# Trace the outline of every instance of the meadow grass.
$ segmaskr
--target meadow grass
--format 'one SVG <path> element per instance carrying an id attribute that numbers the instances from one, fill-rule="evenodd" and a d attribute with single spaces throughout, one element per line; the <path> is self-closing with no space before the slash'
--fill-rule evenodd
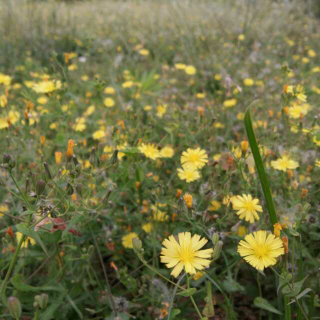
<path id="1" fill-rule="evenodd" d="M 0 148 L 3 154 L 0 170 L 1 295 L 0 318 L 33 319 L 313 319 L 319 311 L 319 174 L 320 170 L 319 83 L 319 24 L 312 1 L 153 1 L 48 1 L 0 0 Z"/>

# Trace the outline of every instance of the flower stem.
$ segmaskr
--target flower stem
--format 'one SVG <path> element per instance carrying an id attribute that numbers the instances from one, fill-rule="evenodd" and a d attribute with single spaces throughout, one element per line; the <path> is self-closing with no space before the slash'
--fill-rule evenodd
<path id="1" fill-rule="evenodd" d="M 191 296 L 190 295 L 190 299 L 200 319 L 202 319 L 202 316 L 200 311 L 193 297 Z M 190 278 L 188 274 L 187 276 L 187 287 L 189 290 L 190 286 Z"/>

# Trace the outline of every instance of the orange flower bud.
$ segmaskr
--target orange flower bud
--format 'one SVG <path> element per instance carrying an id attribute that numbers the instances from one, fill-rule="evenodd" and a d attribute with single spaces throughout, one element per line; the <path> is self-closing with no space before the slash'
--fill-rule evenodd
<path id="1" fill-rule="evenodd" d="M 72 160 L 71 159 L 73 155 L 73 148 L 75 144 L 74 140 L 70 139 L 68 142 L 68 146 L 66 155 L 68 160 Z"/>
<path id="2" fill-rule="evenodd" d="M 177 189 L 176 196 L 176 198 L 179 198 L 181 196 L 182 192 L 182 190 L 181 189 Z"/>
<path id="3" fill-rule="evenodd" d="M 140 189 L 139 188 L 141 184 L 139 181 L 136 181 L 135 185 L 136 183 L 136 189 Z"/>
<path id="4" fill-rule="evenodd" d="M 42 135 L 40 138 L 40 142 L 41 146 L 44 146 L 46 138 L 44 138 L 46 137 Z"/>
<path id="5" fill-rule="evenodd" d="M 289 114 L 289 107 L 287 106 L 283 108 L 283 112 L 287 115 Z"/>
<path id="6" fill-rule="evenodd" d="M 193 201 L 192 195 L 191 195 L 187 193 L 183 196 L 183 198 L 188 208 L 192 208 L 192 199 Z"/>
<path id="7" fill-rule="evenodd" d="M 289 178 L 292 178 L 294 175 L 294 171 L 292 169 L 288 169 L 287 172 Z"/>
<path id="8" fill-rule="evenodd" d="M 12 230 L 12 228 L 10 225 L 6 230 L 6 234 L 13 240 L 15 238 L 14 234 Z"/>
<path id="9" fill-rule="evenodd" d="M 242 151 L 245 152 L 247 152 L 249 144 L 248 145 L 248 141 L 245 141 L 245 140 L 241 142 Z"/>
<path id="10" fill-rule="evenodd" d="M 62 157 L 62 153 L 58 151 L 56 152 L 55 153 L 55 158 L 56 164 L 60 164 L 61 162 Z"/>
<path id="11" fill-rule="evenodd" d="M 282 227 L 280 223 L 276 223 L 275 225 L 274 223 L 274 234 L 276 237 L 280 237 L 280 232 L 282 229 Z"/>
<path id="12" fill-rule="evenodd" d="M 285 255 L 286 254 L 289 252 L 288 243 L 288 237 L 285 236 L 281 238 L 283 243 Z"/>
<path id="13" fill-rule="evenodd" d="M 202 117 L 204 113 L 204 108 L 199 106 L 197 109 L 200 116 Z"/>
<path id="14" fill-rule="evenodd" d="M 302 187 L 301 193 L 301 197 L 304 198 L 305 198 L 306 194 L 307 196 L 308 190 L 303 188 Z"/>

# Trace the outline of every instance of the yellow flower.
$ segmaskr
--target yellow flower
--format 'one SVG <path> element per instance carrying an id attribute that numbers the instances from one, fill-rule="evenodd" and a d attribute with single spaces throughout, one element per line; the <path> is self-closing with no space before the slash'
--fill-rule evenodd
<path id="1" fill-rule="evenodd" d="M 254 80 L 250 78 L 245 78 L 247 79 L 243 79 L 245 80 L 243 81 L 245 86 L 253 86 L 254 84 Z"/>
<path id="2" fill-rule="evenodd" d="M 113 107 L 115 104 L 114 100 L 111 98 L 108 98 L 104 99 L 104 105 L 109 108 Z"/>
<path id="3" fill-rule="evenodd" d="M 204 274 L 203 272 L 199 271 L 195 274 L 194 273 L 193 280 L 195 280 L 196 281 L 200 279 L 200 277 L 201 279 Z"/>
<path id="4" fill-rule="evenodd" d="M 147 157 L 151 159 L 155 160 L 160 157 L 160 155 L 159 151 L 155 145 L 153 144 L 145 144 L 143 143 L 138 147 L 139 151 L 145 155 Z"/>
<path id="5" fill-rule="evenodd" d="M 239 42 L 240 41 L 244 41 L 245 39 L 245 35 L 244 34 L 240 34 L 238 37 Z"/>
<path id="6" fill-rule="evenodd" d="M 303 105 L 294 104 L 294 105 L 289 107 L 288 109 L 289 117 L 294 119 L 298 119 L 302 116 L 306 115 L 308 111 L 308 108 L 305 108 L 305 105 L 301 106 Z"/>
<path id="7" fill-rule="evenodd" d="M 145 49 L 141 49 L 140 51 L 139 49 L 139 54 L 143 56 L 148 56 L 149 54 L 149 50 Z"/>
<path id="8" fill-rule="evenodd" d="M 76 131 L 81 132 L 85 130 L 86 128 L 86 119 L 83 117 L 79 117 L 81 118 L 76 118 L 75 123 L 73 126 L 73 129 Z"/>
<path id="9" fill-rule="evenodd" d="M 188 66 L 186 66 L 184 70 L 185 70 L 185 73 L 189 75 L 193 75 L 196 74 L 196 68 L 194 66 L 190 65 Z"/>
<path id="10" fill-rule="evenodd" d="M 212 256 L 213 250 L 212 248 L 203 250 L 199 250 L 209 241 L 207 239 L 203 238 L 196 234 L 192 238 L 190 232 L 183 232 L 178 234 L 178 242 L 172 234 L 169 238 L 164 240 L 160 258 L 162 263 L 165 263 L 167 268 L 173 268 L 171 275 L 177 278 L 184 268 L 186 273 L 195 275 L 198 270 L 202 270 L 209 267 L 211 261 L 209 260 Z"/>
<path id="11" fill-rule="evenodd" d="M 132 87 L 134 83 L 132 82 L 134 81 L 127 81 L 123 83 L 122 86 L 124 88 L 128 88 Z"/>
<path id="12" fill-rule="evenodd" d="M 303 102 L 306 102 L 307 96 L 305 94 L 305 90 L 303 86 L 299 84 L 299 85 L 296 86 L 296 95 L 297 99 Z"/>
<path id="13" fill-rule="evenodd" d="M 152 223 L 148 222 L 150 223 L 147 223 L 142 225 L 142 229 L 147 233 L 150 233 L 152 230 Z"/>
<path id="14" fill-rule="evenodd" d="M 48 102 L 48 98 L 46 96 L 42 96 L 38 98 L 37 101 L 39 104 L 43 104 L 43 105 L 47 103 Z"/>
<path id="15" fill-rule="evenodd" d="M 175 63 L 175 68 L 179 70 L 184 70 L 186 67 L 186 65 L 181 63 L 177 63 L 176 65 Z"/>
<path id="16" fill-rule="evenodd" d="M 237 102 L 237 100 L 233 98 L 234 99 L 231 99 L 225 100 L 223 104 L 225 108 L 229 108 L 235 106 Z"/>
<path id="17" fill-rule="evenodd" d="M 112 87 L 107 87 L 104 89 L 104 93 L 107 94 L 114 94 L 115 93 L 115 89 Z"/>
<path id="18" fill-rule="evenodd" d="M 0 95 L 0 106 L 4 108 L 5 107 L 6 107 L 8 101 L 6 95 Z"/>
<path id="19" fill-rule="evenodd" d="M 221 203 L 219 201 L 215 200 L 213 200 L 210 204 L 210 206 L 208 208 L 209 211 L 218 211 L 221 207 Z"/>
<path id="20" fill-rule="evenodd" d="M 244 226 L 240 225 L 237 230 L 237 233 L 239 237 L 242 237 L 248 233 L 248 229 Z"/>
<path id="21" fill-rule="evenodd" d="M 14 124 L 18 122 L 20 118 L 20 113 L 17 111 L 15 111 L 13 110 L 9 112 L 8 116 L 8 120 L 13 124 Z"/>
<path id="22" fill-rule="evenodd" d="M 185 193 L 187 194 L 184 194 L 183 198 L 188 208 L 192 208 L 192 204 L 193 200 L 192 195 L 189 194 L 189 193 Z"/>
<path id="23" fill-rule="evenodd" d="M 33 245 L 37 242 L 32 238 L 30 237 L 26 237 L 26 238 L 22 244 L 21 248 L 27 248 L 29 244 L 29 241 L 31 245 Z M 23 234 L 19 232 L 16 232 L 16 234 L 17 242 L 21 242 L 20 241 L 23 236 Z"/>
<path id="24" fill-rule="evenodd" d="M 160 105 L 156 107 L 157 111 L 157 116 L 160 118 L 162 118 L 165 113 L 166 113 L 167 109 L 167 105 Z"/>
<path id="25" fill-rule="evenodd" d="M 274 169 L 283 171 L 287 171 L 289 169 L 297 169 L 295 168 L 299 167 L 299 163 L 295 161 L 288 158 L 288 156 L 284 155 L 283 156 L 275 161 L 271 161 L 271 165 Z"/>
<path id="26" fill-rule="evenodd" d="M 0 84 L 4 84 L 5 86 L 9 86 L 11 83 L 11 77 L 7 75 L 0 73 Z"/>
<path id="27" fill-rule="evenodd" d="M 7 205 L 0 204 L 0 217 L 2 217 L 4 212 L 8 212 L 9 209 Z"/>
<path id="28" fill-rule="evenodd" d="M 206 163 L 208 163 L 208 155 L 207 155 L 205 150 L 199 148 L 195 149 L 188 148 L 186 152 L 185 150 L 182 154 L 181 159 L 181 163 L 184 167 L 185 164 L 194 166 L 196 169 L 200 169 L 205 166 Z"/>
<path id="29" fill-rule="evenodd" d="M 282 240 L 271 233 L 267 237 L 267 232 L 262 230 L 253 233 L 246 236 L 244 240 L 241 240 L 238 246 L 238 251 L 241 256 L 252 266 L 258 270 L 262 271 L 267 267 L 275 265 L 277 262 L 276 258 L 284 254 L 284 249 Z"/>
<path id="30" fill-rule="evenodd" d="M 276 237 L 280 237 L 280 232 L 282 229 L 282 227 L 280 223 L 276 223 L 275 225 L 274 223 L 274 234 Z"/>
<path id="31" fill-rule="evenodd" d="M 320 167 L 320 159 L 318 160 L 316 160 L 315 165 L 315 166 Z"/>
<path id="32" fill-rule="evenodd" d="M 105 137 L 106 133 L 105 134 L 105 130 L 100 130 L 102 129 L 95 131 L 93 134 L 93 139 L 98 140 L 99 140 Z"/>
<path id="33" fill-rule="evenodd" d="M 318 136 L 313 136 L 313 137 L 312 141 L 318 146 L 320 146 L 320 137 L 318 140 Z"/>
<path id="34" fill-rule="evenodd" d="M 133 249 L 133 245 L 132 241 L 134 238 L 138 238 L 138 235 L 134 232 L 132 232 L 122 237 L 122 245 L 126 248 L 128 248 Z"/>
<path id="35" fill-rule="evenodd" d="M 242 196 L 238 195 L 239 196 L 232 197 L 231 201 L 233 206 L 233 209 L 237 211 L 237 216 L 238 214 L 240 219 L 245 219 L 245 221 L 249 221 L 250 223 L 254 223 L 255 220 L 259 220 L 260 218 L 257 212 L 262 212 L 262 208 L 259 204 L 258 206 L 259 201 L 257 198 L 253 199 L 251 195 L 247 195 L 243 194 Z"/>
<path id="36" fill-rule="evenodd" d="M 174 152 L 173 148 L 169 146 L 165 146 L 165 147 L 161 149 L 160 154 L 160 158 L 172 158 L 174 154 Z"/>
<path id="37" fill-rule="evenodd" d="M 55 154 L 55 160 L 56 164 L 60 164 L 61 162 L 62 157 L 62 153 L 58 151 L 56 151 Z"/>
<path id="38" fill-rule="evenodd" d="M 200 174 L 199 172 L 194 166 L 190 165 L 184 165 L 183 168 L 179 168 L 177 169 L 179 178 L 182 180 L 186 180 L 187 183 L 194 181 L 200 178 Z"/>
<path id="39" fill-rule="evenodd" d="M 85 116 L 89 116 L 95 112 L 95 107 L 96 106 L 92 105 L 88 107 L 86 111 L 85 111 L 83 115 Z"/>
<path id="40" fill-rule="evenodd" d="M 60 88 L 61 88 L 61 82 L 59 81 L 43 81 L 33 85 L 32 89 L 38 93 L 47 93 L 52 92 Z"/>

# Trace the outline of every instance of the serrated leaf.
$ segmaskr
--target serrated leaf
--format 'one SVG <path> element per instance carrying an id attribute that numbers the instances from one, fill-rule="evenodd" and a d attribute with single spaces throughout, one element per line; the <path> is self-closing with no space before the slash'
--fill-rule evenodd
<path id="1" fill-rule="evenodd" d="M 177 294 L 177 295 L 185 297 L 189 297 L 193 295 L 197 292 L 197 289 L 195 288 L 190 288 L 188 289 L 187 289 L 178 293 Z"/>
<path id="2" fill-rule="evenodd" d="M 270 312 L 281 315 L 282 313 L 271 305 L 269 302 L 261 297 L 256 297 L 254 300 L 254 305 L 257 307 Z"/>
<path id="3" fill-rule="evenodd" d="M 28 227 L 23 223 L 19 223 L 21 224 L 16 225 L 17 230 L 23 234 L 34 239 L 41 247 L 47 256 L 49 256 L 47 250 L 40 237 L 34 230 L 29 227 Z"/>
<path id="4" fill-rule="evenodd" d="M 288 305 L 293 304 L 291 303 L 296 302 L 296 300 L 298 300 L 304 296 L 311 291 L 314 291 L 310 288 L 307 288 L 301 292 L 297 297 L 296 295 L 296 299 L 292 300 Z"/>
<path id="5" fill-rule="evenodd" d="M 304 282 L 308 276 L 308 274 L 303 280 L 296 282 L 292 285 L 293 284 L 288 285 L 288 283 L 282 290 L 282 294 L 287 296 L 288 297 L 293 297 L 298 296 L 299 292 L 300 292 Z"/>

